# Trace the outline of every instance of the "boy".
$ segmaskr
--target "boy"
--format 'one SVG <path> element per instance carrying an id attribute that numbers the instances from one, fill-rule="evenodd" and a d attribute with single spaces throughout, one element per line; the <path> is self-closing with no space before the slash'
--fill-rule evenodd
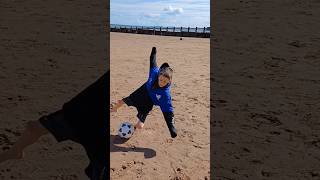
<path id="1" fill-rule="evenodd" d="M 68 102 L 63 105 L 62 109 L 46 116 L 41 117 L 38 121 L 31 121 L 27 123 L 27 127 L 18 141 L 7 151 L 1 154 L 0 155 L 0 163 L 10 159 L 19 159 L 23 157 L 23 149 L 34 143 L 43 135 L 50 133 L 53 135 L 58 142 L 67 140 L 71 140 L 82 145 L 84 148 L 90 161 L 89 165 L 85 170 L 86 175 L 92 180 L 107 180 L 107 142 L 109 139 L 107 130 L 109 130 L 108 126 L 109 114 L 109 93 L 110 73 L 109 71 L 100 78 Z"/>
<path id="2" fill-rule="evenodd" d="M 150 66 L 149 77 L 146 83 L 145 83 L 139 88 L 127 97 L 120 100 L 111 108 L 111 112 L 116 112 L 124 103 L 128 106 L 135 106 L 138 112 L 137 116 L 138 120 L 134 128 L 142 129 L 144 125 L 145 120 L 148 114 L 152 109 L 154 105 L 160 106 L 164 116 L 169 131 L 172 138 L 176 138 L 177 134 L 174 122 L 173 106 L 172 105 L 170 91 L 170 86 L 171 84 L 173 71 L 170 67 L 168 63 L 163 63 L 158 69 L 156 61 L 156 54 L 157 52 L 156 47 L 153 47 L 150 56 Z"/>

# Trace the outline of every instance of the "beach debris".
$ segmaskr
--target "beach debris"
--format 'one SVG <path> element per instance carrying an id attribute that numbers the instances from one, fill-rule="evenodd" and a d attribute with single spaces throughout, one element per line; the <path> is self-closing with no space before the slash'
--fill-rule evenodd
<path id="1" fill-rule="evenodd" d="M 304 43 L 299 42 L 301 41 L 295 40 L 297 41 L 293 41 L 287 44 L 298 48 L 302 47 L 305 47 L 307 45 Z"/>

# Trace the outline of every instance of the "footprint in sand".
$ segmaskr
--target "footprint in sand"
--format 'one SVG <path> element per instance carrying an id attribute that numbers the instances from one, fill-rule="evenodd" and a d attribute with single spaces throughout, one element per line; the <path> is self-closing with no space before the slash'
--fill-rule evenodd
<path id="1" fill-rule="evenodd" d="M 10 129 L 5 128 L 4 130 L 7 132 L 8 132 L 16 136 L 21 136 L 21 133 L 16 131 L 14 131 Z"/>
<path id="2" fill-rule="evenodd" d="M 250 162 L 254 164 L 263 164 L 263 162 L 259 160 L 251 160 Z"/>
<path id="3" fill-rule="evenodd" d="M 223 107 L 227 106 L 227 101 L 225 100 L 219 99 L 221 100 L 213 100 L 213 103 L 215 107 Z"/>
<path id="4" fill-rule="evenodd" d="M 71 54 L 70 50 L 69 50 L 66 48 L 55 48 L 54 50 L 55 52 L 67 55 L 70 55 Z"/>
<path id="5" fill-rule="evenodd" d="M 193 133 L 190 131 L 183 129 L 181 129 L 181 133 L 180 137 L 185 138 L 183 137 L 188 137 L 191 142 L 193 139 Z"/>
<path id="6" fill-rule="evenodd" d="M 50 177 L 54 180 L 78 180 L 79 179 L 77 175 L 75 174 L 71 174 L 69 175 L 60 175 L 52 176 Z"/>
<path id="7" fill-rule="evenodd" d="M 49 62 L 49 66 L 53 68 L 58 68 L 57 61 L 54 60 L 50 58 L 46 60 Z"/>
<path id="8" fill-rule="evenodd" d="M 288 44 L 288 45 L 293 46 L 298 48 L 303 47 L 307 46 L 306 45 L 306 43 L 301 43 L 300 41 L 296 40 L 294 41 L 293 41 L 289 43 Z"/>
<path id="9" fill-rule="evenodd" d="M 11 142 L 6 134 L 0 134 L 0 145 L 11 145 L 14 143 Z M 3 148 L 7 148 L 5 147 L 7 146 L 3 147 Z"/>
<path id="10" fill-rule="evenodd" d="M 126 170 L 130 168 L 139 168 L 137 169 L 139 173 L 139 169 L 143 170 L 142 169 L 142 166 L 146 165 L 145 164 L 144 162 L 140 161 L 131 161 L 129 162 L 128 162 L 124 164 L 122 164 L 120 169 L 118 171 L 121 171 Z M 116 168 L 113 168 L 109 169 L 113 171 L 111 172 L 113 172 L 117 171 Z"/>
<path id="11" fill-rule="evenodd" d="M 18 101 L 27 101 L 27 100 L 26 96 L 24 96 L 18 95 Z"/>
<path id="12" fill-rule="evenodd" d="M 276 116 L 266 114 L 256 113 L 251 113 L 250 116 L 251 119 L 255 120 L 260 123 L 259 124 L 258 126 L 260 126 L 262 124 L 266 124 L 275 126 L 279 126 L 283 124 L 282 123 Z"/>
<path id="13" fill-rule="evenodd" d="M 65 152 L 73 151 L 72 150 L 74 149 L 70 146 L 66 146 L 61 149 Z"/>
<path id="14" fill-rule="evenodd" d="M 184 173 L 182 168 L 175 168 L 177 169 L 172 169 L 174 170 L 174 174 L 172 178 L 170 175 L 170 180 L 191 180 L 191 178 L 187 175 Z"/>
<path id="15" fill-rule="evenodd" d="M 261 170 L 261 175 L 264 177 L 271 177 L 272 175 L 272 173 L 264 170 Z"/>

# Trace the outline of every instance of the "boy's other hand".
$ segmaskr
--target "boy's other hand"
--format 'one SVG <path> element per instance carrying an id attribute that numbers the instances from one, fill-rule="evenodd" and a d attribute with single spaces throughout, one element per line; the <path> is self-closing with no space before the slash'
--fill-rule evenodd
<path id="1" fill-rule="evenodd" d="M 110 112 L 117 112 L 117 108 L 115 104 L 111 104 L 110 107 Z"/>
<path id="2" fill-rule="evenodd" d="M 154 48 L 153 46 L 151 54 L 156 54 L 157 51 L 155 46 Z"/>
<path id="3" fill-rule="evenodd" d="M 170 132 L 171 137 L 173 138 L 177 137 L 177 133 L 175 129 L 173 130 L 175 131 Z"/>
<path id="4" fill-rule="evenodd" d="M 124 103 L 124 101 L 123 100 L 119 100 L 116 104 L 111 104 L 110 109 L 111 112 L 117 112 L 117 109 L 121 107 Z"/>

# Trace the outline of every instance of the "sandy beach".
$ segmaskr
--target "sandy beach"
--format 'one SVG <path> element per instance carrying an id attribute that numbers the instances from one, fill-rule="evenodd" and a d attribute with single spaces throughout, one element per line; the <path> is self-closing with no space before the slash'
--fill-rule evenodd
<path id="1" fill-rule="evenodd" d="M 212 128 L 213 138 L 211 139 L 213 176 L 215 180 L 262 179 L 320 179 L 320 173 L 319 169 L 320 161 L 319 140 L 320 136 L 319 109 L 320 68 L 319 59 L 320 55 L 319 12 L 319 1 L 309 1 L 303 2 L 291 0 L 287 1 L 219 1 L 212 5 L 214 34 L 212 42 L 213 48 L 213 63 L 212 67 L 213 77 L 212 87 L 213 91 Z"/>
<path id="2" fill-rule="evenodd" d="M 5 1 L 0 2 L 0 89 L 0 153 L 11 146 L 21 135 L 27 121 L 38 120 L 41 116 L 60 109 L 63 104 L 90 84 L 105 72 L 107 67 L 106 56 L 106 34 L 103 29 L 103 21 L 106 16 L 103 2 L 94 2 L 82 0 L 76 2 L 66 1 Z M 52 180 L 87 180 L 83 170 L 89 162 L 82 147 L 69 141 L 57 144 L 51 135 L 42 138 L 35 144 L 26 149 L 24 159 L 9 161 L 0 164 L 0 179 L 39 180 L 43 179 Z"/>
<path id="3" fill-rule="evenodd" d="M 209 56 L 210 40 L 199 38 L 187 38 L 171 37 L 117 33 L 110 33 L 111 49 L 110 53 L 111 83 L 111 91 L 110 93 L 111 103 L 127 96 L 137 88 L 141 86 L 147 79 L 149 68 L 149 58 L 152 46 L 156 46 L 158 50 L 157 57 L 158 66 L 167 61 L 174 69 L 172 90 L 173 104 L 175 111 L 175 117 L 178 133 L 178 137 L 174 139 L 171 138 L 160 109 L 155 107 L 146 120 L 144 129 L 136 131 L 133 137 L 125 142 L 121 141 L 116 135 L 119 124 L 124 121 L 136 122 L 136 109 L 125 105 L 115 113 L 111 113 L 110 131 L 111 129 L 110 142 L 111 159 L 110 166 L 111 180 L 134 179 L 142 179 L 146 180 L 157 179 L 161 179 L 165 180 L 172 179 L 209 179 L 209 175 L 210 141 L 209 136 L 210 132 L 209 117 Z"/>

